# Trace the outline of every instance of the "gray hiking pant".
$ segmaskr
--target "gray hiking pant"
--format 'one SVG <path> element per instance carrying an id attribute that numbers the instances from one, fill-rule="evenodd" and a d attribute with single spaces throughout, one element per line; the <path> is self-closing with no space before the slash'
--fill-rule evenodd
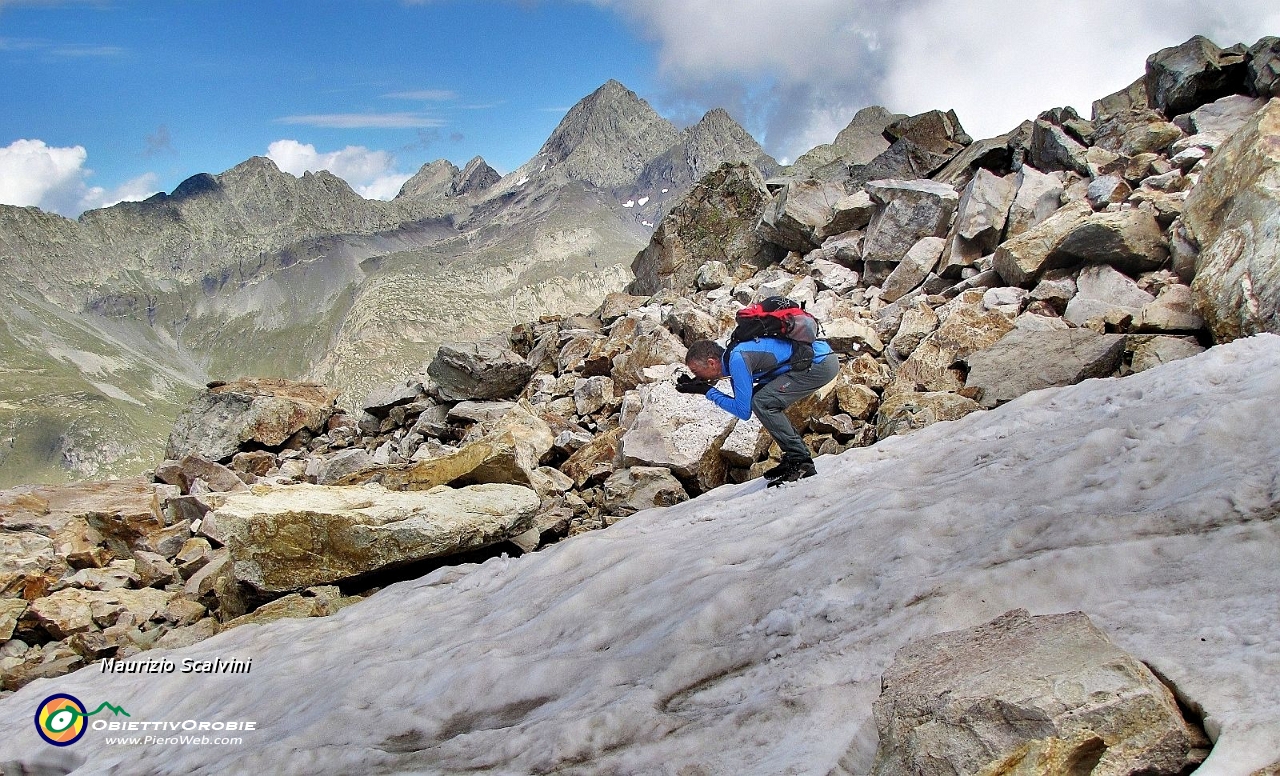
<path id="1" fill-rule="evenodd" d="M 785 409 L 798 401 L 811 395 L 836 378 L 839 372 L 839 362 L 836 354 L 832 353 L 803 372 L 787 372 L 772 380 L 754 392 L 752 406 L 755 415 L 777 443 L 783 452 L 783 460 L 807 460 L 811 458 L 810 451 L 801 436 L 784 413 Z"/>

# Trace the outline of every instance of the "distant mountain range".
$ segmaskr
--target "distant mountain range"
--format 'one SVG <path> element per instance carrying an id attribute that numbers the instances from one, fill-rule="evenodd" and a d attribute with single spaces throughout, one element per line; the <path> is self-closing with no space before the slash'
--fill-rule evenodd
<path id="1" fill-rule="evenodd" d="M 291 176 L 259 156 L 218 175 L 194 175 L 169 193 L 86 213 L 74 221 L 33 208 L 0 206 L 0 485 L 131 475 L 155 463 L 176 412 L 205 381 L 253 375 L 316 379 L 338 387 L 351 404 L 371 387 L 420 370 L 442 340 L 478 338 L 546 313 L 589 310 L 630 280 L 629 264 L 662 216 L 701 176 L 728 161 L 753 163 L 767 178 L 781 168 L 724 110 L 712 110 L 696 124 L 680 131 L 624 86 L 611 80 L 573 107 L 532 160 L 503 177 L 478 156 L 460 170 L 445 159 L 425 165 L 390 202 L 362 199 L 342 180 L 326 172 Z"/>

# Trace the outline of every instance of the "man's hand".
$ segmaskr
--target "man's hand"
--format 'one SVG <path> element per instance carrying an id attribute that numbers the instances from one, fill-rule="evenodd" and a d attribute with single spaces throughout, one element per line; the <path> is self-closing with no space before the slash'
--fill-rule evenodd
<path id="1" fill-rule="evenodd" d="M 696 394 L 705 396 L 709 390 L 713 387 L 709 381 L 701 380 L 682 374 L 677 379 L 675 385 L 677 391 L 687 394 Z"/>

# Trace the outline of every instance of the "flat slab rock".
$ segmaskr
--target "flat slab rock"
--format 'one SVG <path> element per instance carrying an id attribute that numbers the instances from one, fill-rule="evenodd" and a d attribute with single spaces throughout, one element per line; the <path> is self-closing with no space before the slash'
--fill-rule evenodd
<path id="1" fill-rule="evenodd" d="M 903 646 L 882 678 L 883 690 L 873 709 L 881 740 L 872 776 L 952 776 L 956 774 L 1179 774 L 1187 772 L 1207 757 L 1208 741 L 1203 732 L 1185 720 L 1171 691 L 1142 663 L 1117 647 L 1081 612 L 1033 617 L 1025 610 L 1015 610 L 977 628 L 934 635 Z"/>
<path id="2" fill-rule="evenodd" d="M 234 494 L 206 517 L 203 531 L 228 547 L 235 579 L 264 592 L 284 592 L 334 582 L 396 565 L 445 556 L 506 540 L 527 530 L 540 505 L 538 495 L 529 488 L 505 484 L 486 484 L 457 489 L 441 486 L 426 491 L 406 492 L 388 491 L 380 487 L 337 487 L 302 485 L 274 488 L 256 487 L 248 493 Z"/>

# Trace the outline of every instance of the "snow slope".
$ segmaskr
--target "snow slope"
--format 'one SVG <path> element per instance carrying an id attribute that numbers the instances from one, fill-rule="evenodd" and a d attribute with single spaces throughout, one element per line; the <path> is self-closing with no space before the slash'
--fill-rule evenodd
<path id="1" fill-rule="evenodd" d="M 1124 647 L 1171 679 L 1187 699 L 1203 708 L 1216 747 L 1199 774 L 1248 774 L 1280 757 L 1280 339 L 1262 334 L 1132 377 L 1032 393 L 1004 407 L 819 461 L 819 478 L 765 492 L 760 481 L 725 488 L 666 510 L 651 510 L 529 556 L 445 570 L 388 589 L 330 618 L 242 627 L 168 656 L 254 660 L 250 675 L 104 676 L 94 666 L 67 677 L 35 683 L 0 703 L 0 761 L 78 767 L 77 774 L 363 773 L 836 774 L 867 772 L 877 744 L 871 713 L 882 671 L 903 642 L 926 634 L 976 625 L 1018 606 L 1037 614 L 1082 610 Z M 64 750 L 40 742 L 32 721 L 39 701 L 54 692 L 72 693 L 92 708 L 109 700 L 140 720 L 256 720 L 239 745 L 106 745 L 107 732 L 93 730 Z"/>

